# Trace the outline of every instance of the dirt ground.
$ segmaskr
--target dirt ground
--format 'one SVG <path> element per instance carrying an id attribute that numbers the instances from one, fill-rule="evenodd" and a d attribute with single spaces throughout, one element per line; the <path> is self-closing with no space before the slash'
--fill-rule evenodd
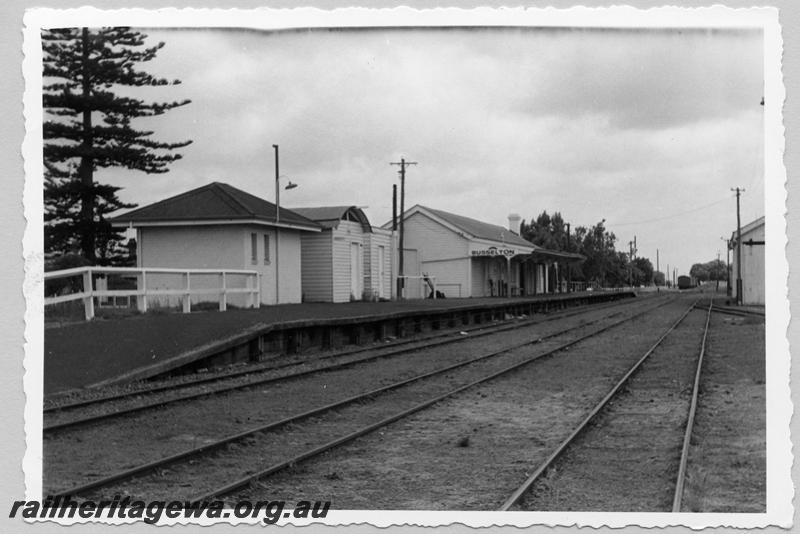
<path id="1" fill-rule="evenodd" d="M 200 399 L 134 415 L 120 421 L 112 420 L 86 428 L 62 431 L 44 438 L 44 488 L 50 491 L 57 491 L 152 460 L 202 445 L 224 436 L 233 434 L 360 393 L 406 378 L 495 350 L 501 345 L 507 346 L 538 338 L 545 334 L 565 328 L 566 324 L 579 324 L 587 319 L 582 316 L 562 321 L 548 322 L 469 341 L 379 360 L 350 368 L 311 375 L 299 379 L 231 392 L 223 396 Z M 587 310 L 589 319 L 607 315 L 609 311 Z M 87 446 L 102 443 L 103 447 Z"/>
<path id="2" fill-rule="evenodd" d="M 665 307 L 647 317 L 614 329 L 591 341 L 470 390 L 361 438 L 324 456 L 298 465 L 239 492 L 235 497 L 251 499 L 278 498 L 290 500 L 300 498 L 329 499 L 337 509 L 495 510 L 525 476 L 525 471 L 548 454 L 586 412 L 653 342 L 654 332 L 662 332 L 685 308 L 684 303 Z"/>
<path id="3" fill-rule="evenodd" d="M 670 304 L 642 319 L 611 330 L 603 336 L 466 391 L 318 457 L 295 466 L 237 492 L 231 499 L 331 500 L 335 509 L 495 510 L 558 443 L 689 304 L 688 300 Z M 262 424 L 395 381 L 547 333 L 595 316 L 544 324 L 365 365 L 262 388 L 258 387 L 101 425 L 45 441 L 45 488 L 60 489 Z M 764 321 L 714 314 L 689 467 L 685 511 L 765 511 L 765 442 Z M 353 406 L 232 445 L 210 459 L 160 470 L 157 474 L 122 484 L 112 490 L 135 496 L 162 496 L 166 487 L 171 496 L 195 496 L 200 491 L 251 473 L 462 383 L 472 377 L 551 346 L 546 344 L 516 351 L 495 364 L 486 364 Z M 670 342 L 672 358 L 663 358 L 654 377 L 643 376 L 624 396 L 638 399 L 634 404 L 615 403 L 605 422 L 634 417 L 645 429 L 645 422 L 661 421 L 650 436 L 651 451 L 626 445 L 630 435 L 613 430 L 613 426 L 594 426 L 607 441 L 582 458 L 587 461 L 606 455 L 606 469 L 617 456 L 652 473 L 667 472 L 680 447 L 658 436 L 675 435 L 690 380 L 680 362 L 693 353 L 703 313 L 696 310 L 680 335 Z M 557 470 L 547 476 L 543 488 L 534 493 L 535 509 L 652 510 L 666 500 L 667 491 L 621 477 L 615 481 L 617 503 L 595 503 L 585 495 L 571 496 L 557 478 L 567 471 Z M 577 486 L 591 487 L 591 481 L 574 475 Z"/>
<path id="4" fill-rule="evenodd" d="M 684 510 L 698 512 L 766 512 L 766 435 L 765 326 L 762 319 L 744 318 L 714 314 L 712 321 L 701 392 L 689 460 L 686 491 L 684 498 Z"/>
<path id="5" fill-rule="evenodd" d="M 669 512 L 672 507 L 678 468 L 706 316 L 706 311 L 694 310 L 650 356 L 625 386 L 622 392 L 609 403 L 595 420 L 565 451 L 524 497 L 518 508 L 525 510 L 565 511 Z"/>

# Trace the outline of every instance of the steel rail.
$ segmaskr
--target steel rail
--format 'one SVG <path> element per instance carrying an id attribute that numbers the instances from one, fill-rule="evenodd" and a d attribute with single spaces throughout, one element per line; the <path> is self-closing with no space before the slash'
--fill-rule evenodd
<path id="1" fill-rule="evenodd" d="M 43 432 L 50 433 L 106 420 L 147 410 L 161 408 L 171 404 L 210 396 L 260 385 L 288 380 L 323 372 L 341 369 L 384 358 L 417 351 L 452 343 L 460 342 L 519 328 L 519 323 L 496 328 L 491 330 L 487 329 L 469 337 L 454 337 L 440 340 L 420 346 L 402 348 L 318 368 L 302 370 L 283 375 L 266 377 L 242 383 L 225 386 L 211 390 L 196 392 L 116 410 L 43 426 Z M 543 321 L 533 321 L 521 326 L 526 327 L 565 317 L 561 316 L 549 318 Z M 373 347 L 372 350 L 380 350 L 380 347 Z"/>
<path id="2" fill-rule="evenodd" d="M 736 309 L 717 306 L 714 306 L 711 311 L 713 312 L 737 316 L 746 317 L 750 317 L 765 318 L 765 314 L 754 311 L 741 309 Z"/>
<path id="3" fill-rule="evenodd" d="M 545 460 L 511 495 L 500 507 L 498 511 L 507 511 L 513 506 L 518 503 L 521 498 L 567 448 L 574 440 L 619 391 L 622 387 L 650 356 L 690 313 L 695 308 L 696 300 L 658 339 L 646 352 L 626 373 L 614 386 L 606 396 L 600 401 L 595 406 L 589 413 L 558 446 Z"/>
<path id="4" fill-rule="evenodd" d="M 701 373 L 706 349 L 707 339 L 713 305 L 713 297 L 709 304 L 694 380 L 691 400 L 680 458 L 678 473 L 672 507 L 672 513 L 680 512 L 685 484 L 686 472 L 691 439 L 698 401 Z"/>
<path id="5" fill-rule="evenodd" d="M 257 366 L 201 377 L 172 384 L 160 384 L 150 387 L 126 391 L 47 407 L 43 409 L 43 413 L 60 413 L 88 406 L 171 390 L 182 389 L 212 382 L 217 382 L 246 375 L 274 371 L 309 364 L 311 359 L 274 365 Z M 493 333 L 578 315 L 587 311 L 598 310 L 630 303 L 625 300 L 612 302 L 550 315 L 543 319 L 532 319 L 514 322 L 505 321 L 500 324 L 489 325 L 483 324 L 459 330 L 466 332 L 483 331 L 471 337 L 477 337 Z M 440 338 L 454 336 L 455 329 L 428 336 L 399 340 L 377 346 L 368 346 L 340 351 L 334 353 L 316 356 L 312 361 L 318 361 L 349 356 L 365 352 L 391 348 L 417 343 L 423 343 Z M 456 338 L 442 343 L 443 344 L 460 341 L 465 338 Z M 423 323 L 431 324 L 436 321 L 430 320 Z"/>
<path id="6" fill-rule="evenodd" d="M 313 409 L 223 438 L 211 443 L 162 458 L 53 494 L 55 496 L 79 495 L 91 490 L 103 487 L 118 481 L 128 479 L 142 473 L 191 457 L 206 453 L 260 432 L 271 431 L 283 426 L 351 404 L 362 401 L 415 382 L 441 374 L 527 346 L 539 343 L 543 341 L 598 322 L 609 317 L 604 317 L 522 343 L 496 351 L 410 378 Z M 668 300 L 646 310 L 637 315 L 624 319 L 589 335 L 591 336 L 667 304 Z M 535 357 L 539 358 L 570 346 L 571 343 Z"/>
<path id="7" fill-rule="evenodd" d="M 354 440 L 371 432 L 415 413 L 475 386 L 489 381 L 519 369 L 533 362 L 560 352 L 581 342 L 594 337 L 604 332 L 648 313 L 672 301 L 670 300 L 625 318 L 549 350 L 507 367 L 433 398 L 362 428 L 280 462 L 199 496 L 192 497 L 191 500 L 206 500 L 228 494 L 235 490 L 246 486 L 255 481 L 328 451 L 334 448 Z"/>

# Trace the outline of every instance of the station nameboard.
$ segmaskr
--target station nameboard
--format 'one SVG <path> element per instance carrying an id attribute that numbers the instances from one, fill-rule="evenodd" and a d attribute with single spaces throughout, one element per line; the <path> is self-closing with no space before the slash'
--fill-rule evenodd
<path id="1" fill-rule="evenodd" d="M 472 250 L 471 253 L 472 256 L 501 256 L 510 257 L 516 255 L 517 253 L 515 249 L 507 248 L 500 248 L 492 246 L 485 249 Z"/>

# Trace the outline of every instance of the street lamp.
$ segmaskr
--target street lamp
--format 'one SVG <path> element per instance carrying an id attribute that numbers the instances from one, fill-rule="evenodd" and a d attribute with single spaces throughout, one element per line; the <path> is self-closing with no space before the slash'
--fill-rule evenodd
<path id="1" fill-rule="evenodd" d="M 275 159 L 275 192 L 276 204 L 275 251 L 275 278 L 276 300 L 276 304 L 279 304 L 279 261 L 280 239 L 280 228 L 278 224 L 280 220 L 280 179 L 286 177 L 279 174 L 279 145 L 273 144 Z M 289 180 L 284 189 L 288 190 L 295 188 L 299 186 Z"/>

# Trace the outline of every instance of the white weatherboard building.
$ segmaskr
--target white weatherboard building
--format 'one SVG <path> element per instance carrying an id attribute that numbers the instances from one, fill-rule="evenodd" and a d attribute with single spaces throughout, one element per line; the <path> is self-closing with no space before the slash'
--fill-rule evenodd
<path id="1" fill-rule="evenodd" d="M 737 231 L 733 232 L 731 239 L 732 247 L 732 256 L 730 278 L 733 298 L 737 298 L 737 266 L 738 256 L 737 249 L 741 248 L 742 305 L 765 305 L 765 220 L 763 216 L 758 219 L 746 225 L 741 228 L 741 241 L 737 243 Z"/>
<path id="2" fill-rule="evenodd" d="M 406 296 L 412 298 L 423 296 L 428 292 L 426 284 L 413 276 L 427 276 L 435 279 L 436 289 L 449 297 L 524 296 L 555 292 L 562 288 L 557 282 L 563 278 L 563 265 L 584 259 L 580 255 L 547 250 L 530 243 L 508 228 L 416 204 L 404 214 L 404 275 L 411 276 L 406 284 Z M 510 226 L 519 225 L 519 218 L 511 217 Z"/>
<path id="3" fill-rule="evenodd" d="M 279 216 L 274 204 L 224 183 L 216 182 L 140 208 L 114 218 L 111 222 L 114 226 L 136 228 L 137 266 L 145 268 L 208 269 L 256 270 L 260 275 L 261 299 L 262 304 L 299 303 L 302 297 L 301 276 L 301 237 L 306 234 L 319 234 L 323 229 L 318 224 L 282 207 Z M 167 275 L 161 275 L 161 279 L 149 279 L 147 285 L 170 284 Z M 215 287 L 218 280 L 207 280 L 209 287 Z M 193 277 L 193 285 L 204 282 Z"/>
<path id="4" fill-rule="evenodd" d="M 392 298 L 392 236 L 390 231 L 372 227 L 363 211 L 355 206 L 333 206 L 328 207 L 293 208 L 293 211 L 319 224 L 323 229 L 321 233 L 304 233 L 301 238 L 303 300 L 307 302 L 347 302 L 353 300 L 379 300 Z"/>

